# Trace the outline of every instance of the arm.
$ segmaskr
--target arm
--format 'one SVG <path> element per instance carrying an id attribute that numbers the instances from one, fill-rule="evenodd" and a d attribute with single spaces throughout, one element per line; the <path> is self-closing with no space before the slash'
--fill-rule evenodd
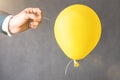
<path id="1" fill-rule="evenodd" d="M 38 8 L 27 8 L 25 9 L 16 15 L 15 15 L 11 18 L 10 18 L 8 26 L 8 29 L 9 33 L 14 34 L 22 32 L 27 30 L 31 28 L 35 28 L 33 29 L 38 28 L 39 25 L 42 19 L 42 13 L 40 9 Z M 2 19 L 4 20 L 8 14 Z M 3 22 L 4 21 L 0 22 L 3 23 Z"/>

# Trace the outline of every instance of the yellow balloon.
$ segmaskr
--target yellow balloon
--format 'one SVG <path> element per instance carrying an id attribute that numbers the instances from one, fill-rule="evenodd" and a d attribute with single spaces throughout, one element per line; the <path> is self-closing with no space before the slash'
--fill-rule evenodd
<path id="1" fill-rule="evenodd" d="M 58 44 L 64 53 L 70 58 L 74 60 L 75 65 L 77 65 L 76 67 L 78 66 L 78 62 L 77 64 L 76 60 L 81 60 L 83 59 L 94 49 L 98 42 L 100 38 L 101 34 L 101 23 L 99 18 L 95 12 L 94 10 L 89 7 L 85 5 L 79 4 L 76 4 L 72 5 L 64 9 L 58 16 L 55 22 L 54 28 L 54 32 L 56 40 Z"/>

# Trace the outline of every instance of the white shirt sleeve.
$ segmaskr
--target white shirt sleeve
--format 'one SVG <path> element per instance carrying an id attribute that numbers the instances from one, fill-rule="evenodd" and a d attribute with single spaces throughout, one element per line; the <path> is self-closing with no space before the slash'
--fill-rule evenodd
<path id="1" fill-rule="evenodd" d="M 8 26 L 9 28 L 9 23 L 10 19 L 14 16 L 10 15 L 8 16 L 7 16 L 3 22 L 2 26 L 2 30 L 7 33 L 7 34 L 10 38 L 12 35 L 9 31 Z"/>

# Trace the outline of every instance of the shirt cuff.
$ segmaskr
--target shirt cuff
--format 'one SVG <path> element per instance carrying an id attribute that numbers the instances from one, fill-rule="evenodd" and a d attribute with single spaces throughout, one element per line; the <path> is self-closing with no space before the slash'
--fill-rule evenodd
<path id="1" fill-rule="evenodd" d="M 2 26 L 2 30 L 7 33 L 7 34 L 10 38 L 12 35 L 9 30 L 9 23 L 10 19 L 14 16 L 10 15 L 8 16 L 7 16 L 3 22 Z"/>

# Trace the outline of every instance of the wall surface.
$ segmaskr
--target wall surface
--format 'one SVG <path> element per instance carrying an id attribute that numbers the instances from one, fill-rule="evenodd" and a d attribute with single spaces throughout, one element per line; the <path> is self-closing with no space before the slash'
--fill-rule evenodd
<path id="1" fill-rule="evenodd" d="M 0 36 L 0 80 L 120 80 L 120 41 L 119 43 L 120 37 L 120 0 L 0 0 L 0 9 L 8 12 L 14 15 L 18 13 L 25 8 L 30 7 L 37 7 L 41 8 L 43 12 L 43 16 L 49 18 L 49 20 L 46 20 L 44 18 L 39 28 L 35 30 L 29 30 L 20 34 L 13 35 L 11 38 L 1 33 Z M 81 64 L 79 68 L 74 68 L 72 62 L 68 68 L 67 74 L 65 76 L 65 68 L 67 64 L 67 63 L 71 60 L 66 57 L 58 46 L 55 40 L 54 35 L 54 23 L 57 16 L 59 12 L 68 6 L 77 3 L 84 4 L 89 6 L 95 10 L 98 14 L 101 20 L 102 26 L 102 36 L 100 41 L 96 48 L 92 51 L 90 55 L 89 55 L 83 60 L 78 62 Z"/>

